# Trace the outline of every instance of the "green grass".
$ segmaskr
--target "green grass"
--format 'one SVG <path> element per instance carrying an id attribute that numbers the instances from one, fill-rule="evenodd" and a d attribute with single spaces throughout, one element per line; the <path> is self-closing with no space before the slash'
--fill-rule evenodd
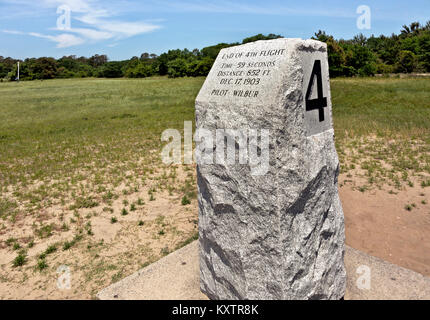
<path id="1" fill-rule="evenodd" d="M 36 270 L 41 271 L 49 267 L 48 266 L 48 265 L 45 259 L 39 259 L 37 262 L 36 266 Z"/>
<path id="2" fill-rule="evenodd" d="M 15 199 L 20 203 L 25 203 L 28 211 L 36 210 L 69 199 L 72 194 L 70 209 L 94 207 L 114 197 L 110 190 L 100 194 L 100 189 L 109 184 L 115 186 L 132 177 L 126 177 L 125 172 L 131 170 L 142 169 L 142 164 L 138 167 L 136 159 L 143 159 L 144 172 L 160 162 L 159 152 L 151 153 L 154 149 L 159 149 L 161 133 L 167 128 L 183 128 L 183 121 L 194 119 L 194 99 L 203 82 L 203 78 L 191 79 L 170 79 L 157 77 L 143 80 L 112 80 L 90 79 L 39 81 L 0 84 L 1 105 L 0 134 L 0 217 L 10 216 L 16 209 L 17 203 L 2 195 L 11 188 Z"/>
<path id="3" fill-rule="evenodd" d="M 36 234 L 41 238 L 47 238 L 51 236 L 52 235 L 52 231 L 53 227 L 51 223 L 50 225 L 44 225 L 40 228 L 36 230 Z"/>
<path id="4" fill-rule="evenodd" d="M 57 246 L 56 244 L 52 244 L 54 245 L 50 245 L 46 250 L 45 253 L 48 255 L 53 253 L 57 251 Z"/>
<path id="5" fill-rule="evenodd" d="M 407 78 L 403 79 L 389 78 L 358 78 L 356 79 L 335 79 L 331 81 L 334 124 L 336 136 L 336 145 L 341 165 L 341 172 L 363 176 L 368 181 L 363 185 L 356 186 L 361 192 L 375 187 L 382 188 L 385 184 L 398 189 L 415 187 L 414 181 L 425 188 L 430 172 L 430 78 L 420 79 Z M 357 172 L 356 167 L 362 172 Z"/>
<path id="6" fill-rule="evenodd" d="M 122 183 L 126 183 L 124 194 L 135 193 L 144 182 L 146 176 L 153 173 L 153 168 L 160 168 L 161 133 L 168 128 L 183 130 L 183 121 L 194 120 L 194 100 L 205 79 L 201 78 L 169 79 L 162 76 L 145 79 L 79 79 L 23 82 L 17 83 L 0 83 L 0 113 L 0 218 L 13 217 L 19 209 L 31 213 L 45 207 L 66 203 L 70 210 L 96 207 L 105 203 L 109 204 L 119 196 L 110 191 Z M 343 172 L 362 170 L 367 182 L 360 190 L 367 190 L 369 186 L 387 183 L 396 188 L 413 185 L 411 177 L 423 175 L 416 183 L 424 188 L 430 186 L 430 79 L 359 78 L 355 79 L 332 79 L 331 84 L 336 142 Z M 177 186 L 170 179 L 175 179 L 175 173 L 165 172 L 157 183 L 157 189 L 149 192 L 149 200 L 154 201 L 156 192 L 165 188 L 171 195 L 174 188 L 187 198 L 184 204 L 197 196 L 193 174 L 188 175 L 185 185 Z M 51 231 L 48 225 L 37 230 L 38 237 L 49 237 Z M 143 201 L 138 200 L 137 205 L 144 205 Z M 127 174 L 138 171 L 139 175 Z"/>
<path id="7" fill-rule="evenodd" d="M 419 137 L 423 133 L 429 139 L 430 125 L 430 78 L 420 79 L 407 78 L 403 79 L 389 78 L 357 78 L 355 79 L 333 79 L 331 83 L 334 123 L 337 137 L 368 135 L 370 133 L 384 137 L 395 134 L 408 134 Z"/>
<path id="8" fill-rule="evenodd" d="M 74 246 L 81 240 L 82 240 L 83 236 L 79 234 L 78 234 L 70 241 L 65 241 L 63 244 L 63 251 L 66 251 L 70 249 Z"/>
<path id="9" fill-rule="evenodd" d="M 191 202 L 186 195 L 184 195 L 181 201 L 181 204 L 184 206 L 190 204 Z"/>
<path id="10" fill-rule="evenodd" d="M 24 251 L 20 251 L 22 252 L 19 252 L 18 256 L 14 259 L 12 263 L 13 267 L 19 267 L 25 265 L 27 261 L 27 253 Z"/>

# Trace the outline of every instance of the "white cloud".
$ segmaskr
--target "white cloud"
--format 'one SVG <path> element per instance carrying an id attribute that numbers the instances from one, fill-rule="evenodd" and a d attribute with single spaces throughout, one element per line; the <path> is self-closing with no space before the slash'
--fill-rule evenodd
<path id="1" fill-rule="evenodd" d="M 112 39 L 113 37 L 112 33 L 104 31 L 100 31 L 92 29 L 86 28 L 70 28 L 72 29 L 65 30 L 61 30 L 62 32 L 66 31 L 68 32 L 77 34 L 84 38 L 84 39 L 96 41 L 107 40 Z"/>
<path id="2" fill-rule="evenodd" d="M 2 30 L 3 33 L 11 34 L 16 35 L 25 35 L 26 33 L 24 32 L 12 30 Z"/>
<path id="3" fill-rule="evenodd" d="M 30 32 L 29 35 L 35 37 L 46 39 L 54 42 L 57 43 L 57 48 L 64 48 L 79 45 L 84 43 L 86 41 L 82 38 L 80 38 L 70 34 L 65 34 L 65 33 L 58 35 L 53 36 L 49 35 L 46 35 L 38 33 Z"/>
<path id="4" fill-rule="evenodd" d="M 141 22 L 126 22 L 115 20 L 110 20 L 106 18 L 107 15 L 100 12 L 92 12 L 79 17 L 75 19 L 83 23 L 99 30 L 110 34 L 112 38 L 125 38 L 134 36 L 145 33 L 151 32 L 160 28 L 160 26 L 151 23 Z"/>
<path id="5" fill-rule="evenodd" d="M 27 35 L 35 37 L 40 38 L 46 39 L 56 43 L 56 47 L 59 48 L 64 48 L 79 45 L 84 43 L 85 41 L 83 38 L 77 37 L 73 35 L 64 33 L 59 35 L 47 35 L 34 32 L 30 32 L 28 33 L 20 31 L 12 30 L 2 30 L 3 33 L 15 35 Z"/>
<path id="6" fill-rule="evenodd" d="M 54 28 L 49 30 L 57 33 L 61 31 L 61 34 L 48 34 L 33 32 L 26 32 L 11 30 L 2 30 L 2 32 L 11 34 L 28 35 L 52 41 L 56 43 L 58 48 L 63 48 L 80 45 L 93 42 L 111 40 L 116 41 L 154 31 L 162 27 L 156 24 L 142 21 L 126 21 L 115 16 L 118 14 L 118 1 L 116 4 L 110 1 L 92 0 L 42 0 L 36 5 L 34 1 L 24 0 L 19 0 L 17 4 L 22 7 L 23 6 L 34 7 L 35 10 L 50 9 L 54 10 L 61 6 L 66 6 L 70 8 L 71 14 L 71 28 Z M 74 25 L 79 25 L 79 27 L 74 27 Z"/>

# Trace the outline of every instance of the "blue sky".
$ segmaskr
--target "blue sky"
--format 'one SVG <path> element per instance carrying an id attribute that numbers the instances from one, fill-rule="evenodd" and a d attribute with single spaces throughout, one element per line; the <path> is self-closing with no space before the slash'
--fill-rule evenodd
<path id="1" fill-rule="evenodd" d="M 127 59 L 145 52 L 160 54 L 170 49 L 183 48 L 201 48 L 221 42 L 237 42 L 246 37 L 260 33 L 275 33 L 287 37 L 310 38 L 319 28 L 338 38 L 350 38 L 361 32 L 366 35 L 398 33 L 402 25 L 417 21 L 424 23 L 430 19 L 430 0 L 399 1 L 389 0 L 328 0 L 324 1 L 252 0 L 248 1 L 236 0 L 187 0 L 183 1 L 171 0 L 115 0 L 0 0 L 0 55 L 21 58 L 46 56 L 59 57 L 67 55 L 90 56 L 94 54 L 107 54 L 111 60 Z M 371 30 L 359 30 L 356 22 L 359 15 L 356 9 L 361 5 L 367 5 L 371 11 Z M 70 28 L 61 23 L 58 29 L 57 21 L 64 13 L 64 8 L 70 9 Z"/>

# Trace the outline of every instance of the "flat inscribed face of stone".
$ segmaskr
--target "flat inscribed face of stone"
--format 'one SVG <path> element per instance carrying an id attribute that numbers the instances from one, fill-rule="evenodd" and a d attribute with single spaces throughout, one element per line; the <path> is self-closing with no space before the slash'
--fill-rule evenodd
<path id="1" fill-rule="evenodd" d="M 299 63 L 303 73 L 303 85 L 304 113 L 306 136 L 314 135 L 332 128 L 332 111 L 327 56 L 327 51 L 310 51 L 304 50 L 300 51 L 299 61 L 291 59 L 297 49 L 294 45 L 301 39 L 279 39 L 282 41 L 265 41 L 264 46 L 261 45 L 262 41 L 225 49 L 221 51 L 197 97 L 196 102 L 223 104 L 228 105 L 232 108 L 236 105 L 242 106 L 249 105 L 266 108 L 272 104 L 281 104 L 283 90 L 288 86 L 288 79 L 286 75 L 291 68 L 291 63 Z"/>
<path id="2" fill-rule="evenodd" d="M 283 42 L 271 42 L 262 47 L 260 45 L 252 44 L 245 46 L 234 47 L 222 50 L 219 55 L 207 78 L 207 79 L 198 96 L 197 101 L 240 104 L 254 104 L 267 103 L 273 100 L 282 81 L 282 74 L 280 70 L 284 69 L 287 59 L 287 48 Z"/>

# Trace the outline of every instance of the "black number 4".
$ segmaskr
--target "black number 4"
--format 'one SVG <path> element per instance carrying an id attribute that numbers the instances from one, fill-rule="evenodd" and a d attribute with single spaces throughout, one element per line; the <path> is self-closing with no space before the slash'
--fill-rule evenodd
<path id="1" fill-rule="evenodd" d="M 321 122 L 325 120 L 324 115 L 324 108 L 327 107 L 327 99 L 323 95 L 323 88 L 321 68 L 321 60 L 315 60 L 308 87 L 306 94 L 306 111 L 319 110 L 319 121 Z M 317 77 L 317 90 L 318 98 L 310 100 L 310 98 L 312 91 L 314 81 L 314 77 Z"/>

